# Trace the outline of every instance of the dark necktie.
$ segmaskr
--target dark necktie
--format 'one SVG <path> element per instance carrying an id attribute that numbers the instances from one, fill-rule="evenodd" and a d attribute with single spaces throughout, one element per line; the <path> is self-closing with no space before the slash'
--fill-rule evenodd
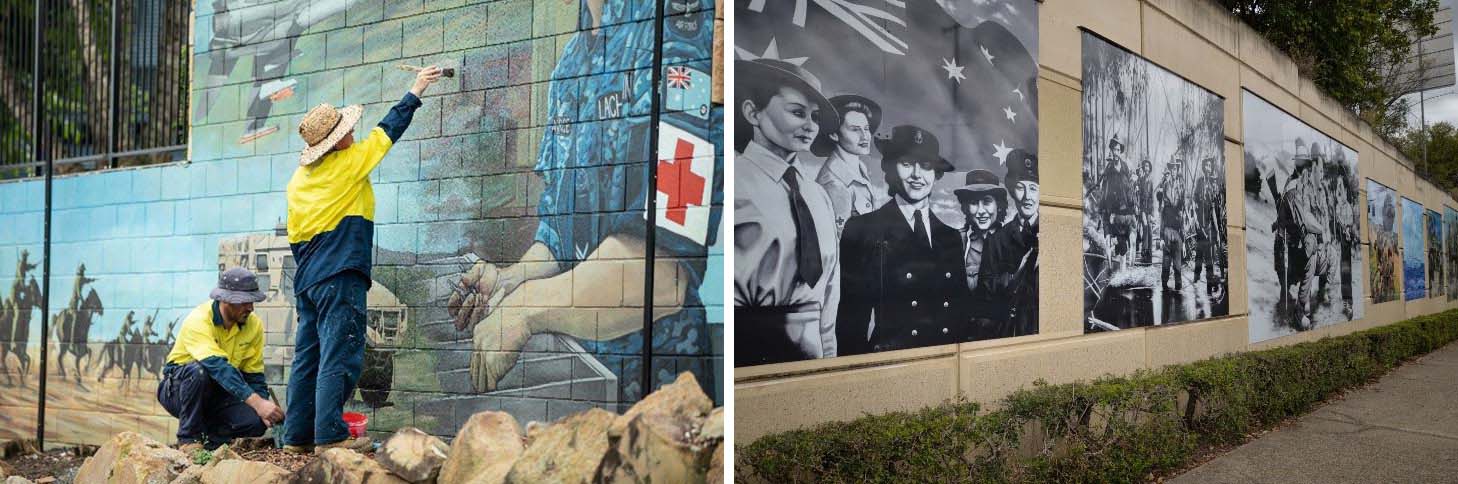
<path id="1" fill-rule="evenodd" d="M 913 216 L 914 220 L 913 227 L 913 233 L 918 243 L 925 244 L 926 248 L 930 248 L 930 243 L 927 234 L 926 228 L 923 222 L 920 209 L 914 211 Z"/>
<path id="2" fill-rule="evenodd" d="M 797 171 L 794 166 L 790 166 L 783 175 L 783 179 L 790 188 L 791 215 L 795 223 L 797 244 L 796 245 L 797 275 L 802 282 L 812 286 L 817 283 L 822 273 L 821 258 L 817 232 L 808 205 L 800 193 Z"/>

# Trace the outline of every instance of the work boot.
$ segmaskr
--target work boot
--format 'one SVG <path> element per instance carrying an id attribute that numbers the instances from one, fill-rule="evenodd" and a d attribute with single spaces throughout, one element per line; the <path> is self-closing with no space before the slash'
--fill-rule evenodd
<path id="1" fill-rule="evenodd" d="M 325 451 L 332 448 L 343 448 L 362 453 L 370 451 L 373 447 L 370 437 L 360 437 L 358 438 L 350 438 L 337 442 L 326 444 L 317 444 L 315 447 L 315 454 L 321 454 Z"/>
<path id="2" fill-rule="evenodd" d="M 282 451 L 293 454 L 306 455 L 314 452 L 314 445 L 284 445 Z"/>

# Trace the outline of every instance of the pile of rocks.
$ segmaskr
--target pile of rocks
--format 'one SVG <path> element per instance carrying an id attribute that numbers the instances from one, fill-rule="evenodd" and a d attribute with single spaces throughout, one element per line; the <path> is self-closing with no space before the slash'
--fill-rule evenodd
<path id="1" fill-rule="evenodd" d="M 271 463 L 247 460 L 230 450 L 220 449 L 207 464 L 197 465 L 179 451 L 132 432 L 118 434 L 83 463 L 74 482 L 205 484 L 277 483 L 337 483 L 382 484 L 416 483 L 465 484 L 559 482 L 671 482 L 676 483 L 723 482 L 723 409 L 714 407 L 691 374 L 684 373 L 672 384 L 649 395 L 620 416 L 597 408 L 545 424 L 532 423 L 525 430 L 509 413 L 486 411 L 471 416 L 450 445 L 415 428 L 402 428 L 384 442 L 373 459 L 347 449 L 330 449 L 294 474 Z M 17 477 L 2 484 L 29 483 Z"/>

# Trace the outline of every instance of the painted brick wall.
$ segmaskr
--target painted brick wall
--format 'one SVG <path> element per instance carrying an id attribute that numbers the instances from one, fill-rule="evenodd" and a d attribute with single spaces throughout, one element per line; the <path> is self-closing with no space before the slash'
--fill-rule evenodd
<path id="1" fill-rule="evenodd" d="M 196 7 L 189 163 L 61 178 L 54 183 L 51 313 L 58 320 L 80 321 L 67 334 L 53 333 L 46 424 L 49 441 L 94 442 L 115 431 L 136 430 L 170 440 L 177 422 L 155 403 L 158 361 L 167 348 L 169 324 L 204 302 L 221 266 L 244 265 L 269 278 L 270 299 L 255 306 L 267 333 L 266 372 L 280 399 L 293 351 L 292 262 L 282 230 L 286 215 L 284 188 L 295 171 L 302 143 L 295 128 L 306 110 L 319 103 L 366 106 L 356 135 L 362 138 L 407 89 L 414 75 L 395 66 L 436 64 L 456 68 L 456 75 L 431 87 L 407 132 L 372 175 L 376 200 L 375 267 L 369 303 L 375 338 L 352 410 L 368 413 L 379 433 L 410 425 L 449 436 L 476 410 L 506 410 L 522 421 L 550 420 L 594 406 L 620 411 L 643 395 L 642 366 L 649 365 L 655 387 L 689 371 L 722 403 L 722 108 L 709 102 L 714 5 L 692 0 L 666 0 L 664 68 L 689 68 L 687 85 L 663 86 L 662 146 L 693 149 L 655 157 L 650 142 L 654 4 L 639 0 L 347 1 L 323 2 L 203 0 Z M 0 299 L 11 300 L 21 249 L 40 262 L 44 207 L 40 180 L 0 183 Z M 457 330 L 447 302 L 477 261 L 510 275 L 550 274 L 517 287 L 488 316 Z M 656 185 L 659 206 L 653 303 L 655 316 L 652 361 L 642 360 L 648 162 L 678 175 Z M 24 382 L 0 379 L 0 437 L 28 435 L 34 427 L 38 367 L 33 363 Z M 0 328 L 0 340 L 23 340 L 32 361 L 39 359 L 39 309 L 33 313 L 26 338 Z M 471 371 L 471 358 L 514 356 L 504 375 Z M 499 343 L 490 333 L 528 322 L 534 334 L 521 345 Z M 56 367 L 57 340 L 76 343 Z M 18 358 L 11 355 L 5 375 L 19 377 Z"/>

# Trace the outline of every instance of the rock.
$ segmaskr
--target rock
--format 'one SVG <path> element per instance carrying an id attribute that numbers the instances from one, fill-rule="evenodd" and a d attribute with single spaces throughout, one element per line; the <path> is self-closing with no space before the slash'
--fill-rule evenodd
<path id="1" fill-rule="evenodd" d="M 439 480 L 440 484 L 498 484 L 504 482 L 507 474 L 523 452 L 524 446 L 521 427 L 511 415 L 504 412 L 488 411 L 473 414 L 461 429 L 450 448 L 449 455 L 440 471 Z"/>
<path id="2" fill-rule="evenodd" d="M 33 481 L 21 476 L 15 475 L 14 476 L 10 476 L 3 481 L 3 484 L 34 484 Z"/>
<path id="3" fill-rule="evenodd" d="M 202 484 L 201 475 L 209 466 L 205 465 L 193 465 L 186 469 L 170 482 L 170 484 Z"/>
<path id="4" fill-rule="evenodd" d="M 204 468 L 199 481 L 203 484 L 281 484 L 289 482 L 291 476 L 288 471 L 271 463 L 238 459 L 226 459 L 212 462 Z"/>
<path id="5" fill-rule="evenodd" d="M 722 409 L 712 409 L 712 401 L 704 394 L 691 374 L 683 372 L 674 383 L 648 396 L 615 421 L 608 431 L 610 447 L 595 478 L 601 482 L 703 482 L 707 480 L 713 452 L 723 439 Z"/>
<path id="6" fill-rule="evenodd" d="M 11 475 L 16 473 L 9 465 L 3 461 L 0 461 L 0 479 L 4 479 Z"/>
<path id="7" fill-rule="evenodd" d="M 376 458 L 383 466 L 402 478 L 412 483 L 434 482 L 448 456 L 449 446 L 439 439 L 413 427 L 408 427 L 399 430 L 385 441 Z"/>
<path id="8" fill-rule="evenodd" d="M 704 417 L 713 407 L 712 400 L 704 394 L 692 373 L 684 372 L 679 375 L 675 382 L 649 394 L 614 421 L 613 428 L 620 436 L 630 421 L 638 415 L 648 413 Z"/>
<path id="9" fill-rule="evenodd" d="M 92 456 L 86 459 L 76 474 L 75 482 L 94 483 L 171 483 L 190 463 L 189 458 L 181 452 L 137 433 L 128 431 L 115 435 Z"/>
<path id="10" fill-rule="evenodd" d="M 299 471 L 293 478 L 295 484 L 407 484 L 405 480 L 391 473 L 380 464 L 352 450 L 340 448 L 330 448 Z"/>
<path id="11" fill-rule="evenodd" d="M 591 482 L 608 447 L 606 430 L 616 416 L 612 413 L 598 408 L 593 409 L 566 417 L 540 431 L 532 440 L 508 473 L 506 483 L 530 483 L 543 482 L 576 483 Z"/>
<path id="12" fill-rule="evenodd" d="M 723 449 L 723 442 L 715 446 L 712 452 L 706 478 L 709 484 L 723 484 L 726 478 L 723 463 L 724 456 Z"/>

